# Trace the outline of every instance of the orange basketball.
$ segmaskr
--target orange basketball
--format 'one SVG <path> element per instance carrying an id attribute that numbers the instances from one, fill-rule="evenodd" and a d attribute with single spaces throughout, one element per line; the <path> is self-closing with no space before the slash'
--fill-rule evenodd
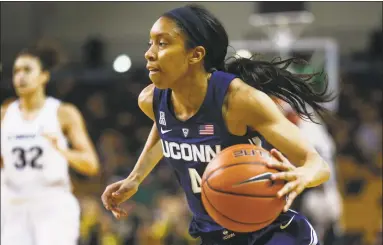
<path id="1" fill-rule="evenodd" d="M 269 152 L 260 147 L 248 144 L 230 146 L 217 155 L 208 165 L 202 177 L 202 201 L 205 208 L 209 215 L 219 224 L 227 229 L 238 232 L 251 232 L 261 229 L 270 224 L 279 216 L 285 204 L 285 197 L 277 198 L 276 194 L 284 185 L 285 181 L 274 181 L 270 180 L 270 175 L 278 170 L 268 168 L 266 165 L 267 161 L 277 161 Z"/>

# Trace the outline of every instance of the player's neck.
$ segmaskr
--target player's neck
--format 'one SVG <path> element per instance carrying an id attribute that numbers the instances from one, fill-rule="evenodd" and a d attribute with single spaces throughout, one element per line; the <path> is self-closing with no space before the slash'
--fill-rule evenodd
<path id="1" fill-rule="evenodd" d="M 42 108 L 45 102 L 46 98 L 46 97 L 45 93 L 43 89 L 38 89 L 33 93 L 20 97 L 20 106 L 23 111 L 29 112 L 33 112 Z"/>
<path id="2" fill-rule="evenodd" d="M 197 112 L 203 102 L 207 92 L 208 84 L 208 79 L 210 78 L 210 74 L 205 72 L 199 72 L 185 78 L 181 80 L 183 81 L 176 83 L 179 85 L 172 88 L 172 101 L 175 113 L 184 113 L 191 114 Z"/>

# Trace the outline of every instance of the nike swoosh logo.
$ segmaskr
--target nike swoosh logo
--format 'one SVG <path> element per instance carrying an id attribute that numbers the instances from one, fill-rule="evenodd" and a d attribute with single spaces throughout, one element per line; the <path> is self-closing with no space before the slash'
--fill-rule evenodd
<path id="1" fill-rule="evenodd" d="M 270 172 L 265 172 L 267 173 L 263 173 L 250 178 L 244 181 L 238 183 L 232 186 L 237 186 L 249 183 L 259 182 L 263 181 L 267 181 L 271 180 L 271 177 L 272 173 Z"/>
<path id="2" fill-rule="evenodd" d="M 168 130 L 163 130 L 161 126 L 161 133 L 164 134 L 168 133 L 168 132 L 172 131 L 172 129 Z"/>
<path id="3" fill-rule="evenodd" d="M 294 214 L 293 217 L 284 225 L 281 224 L 280 227 L 281 231 L 282 230 L 288 227 L 294 218 L 295 216 Z"/>

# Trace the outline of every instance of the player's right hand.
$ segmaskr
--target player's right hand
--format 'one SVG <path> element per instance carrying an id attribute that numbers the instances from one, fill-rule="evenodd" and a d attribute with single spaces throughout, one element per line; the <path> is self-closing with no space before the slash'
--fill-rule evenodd
<path id="1" fill-rule="evenodd" d="M 120 204 L 124 202 L 134 195 L 138 191 L 139 182 L 134 180 L 129 179 L 129 177 L 125 179 L 109 185 L 106 188 L 101 198 L 104 206 L 106 209 L 112 211 L 113 215 L 118 219 L 121 217 L 127 216 L 129 211 L 121 207 Z"/>

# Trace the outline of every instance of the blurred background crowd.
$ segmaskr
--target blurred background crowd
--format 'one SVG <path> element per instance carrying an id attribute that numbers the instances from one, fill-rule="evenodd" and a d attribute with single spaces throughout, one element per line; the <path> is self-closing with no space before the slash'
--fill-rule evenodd
<path id="1" fill-rule="evenodd" d="M 58 48 L 66 62 L 54 75 L 47 88 L 48 94 L 76 105 L 84 115 L 87 126 L 100 158 L 102 169 L 100 176 L 88 178 L 76 173 L 71 173 L 75 192 L 80 201 L 82 209 L 80 245 L 144 245 L 149 244 L 184 245 L 199 244 L 187 234 L 190 215 L 184 197 L 170 167 L 162 161 L 144 182 L 133 199 L 124 205 L 133 207 L 128 219 L 118 221 L 101 206 L 100 197 L 107 184 L 128 176 L 144 145 L 152 123 L 138 108 L 137 95 L 149 82 L 143 59 L 147 37 L 151 25 L 163 11 L 185 4 L 181 2 L 167 3 L 142 2 L 108 3 L 69 3 L 59 2 L 43 3 L 1 2 L 1 102 L 14 95 L 12 84 L 12 63 L 19 50 L 37 41 L 43 41 Z M 253 14 L 272 13 L 268 20 L 275 20 L 276 16 L 283 16 L 283 12 L 298 12 L 309 11 L 314 17 L 313 23 L 304 23 L 305 28 L 299 34 L 298 40 L 310 38 L 330 38 L 336 45 L 338 62 L 332 68 L 324 61 L 320 65 L 328 69 L 336 68 L 337 76 L 331 83 L 336 83 L 339 96 L 336 106 L 332 108 L 333 114 L 325 123 L 336 144 L 336 159 L 335 163 L 338 186 L 342 196 L 343 212 L 340 222 L 343 245 L 382 245 L 382 110 L 382 20 L 382 4 L 378 2 L 363 2 L 337 3 L 325 2 L 286 4 L 276 2 L 270 6 L 265 2 L 227 3 L 203 2 L 205 6 L 223 21 L 232 40 L 269 40 L 269 36 L 264 33 L 265 26 L 251 26 L 248 19 Z M 315 55 L 317 46 L 313 45 L 311 50 L 293 51 L 310 59 Z M 337 244 L 329 238 L 325 245 Z M 255 47 L 250 52 L 263 53 Z M 115 59 L 120 53 L 128 56 L 119 56 L 119 62 Z M 284 55 L 292 55 L 286 48 Z M 324 51 L 318 51 L 325 57 Z"/>

